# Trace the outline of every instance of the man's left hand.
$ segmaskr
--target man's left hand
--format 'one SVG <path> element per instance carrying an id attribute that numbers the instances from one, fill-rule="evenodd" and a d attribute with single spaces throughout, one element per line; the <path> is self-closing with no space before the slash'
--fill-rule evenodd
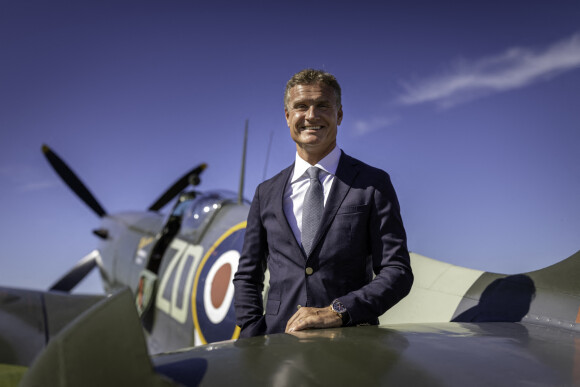
<path id="1" fill-rule="evenodd" d="M 317 328 L 333 328 L 342 326 L 342 320 L 336 312 L 332 311 L 330 307 L 321 308 L 307 307 L 301 307 L 289 320 L 286 327 L 286 333 L 303 330 Z"/>

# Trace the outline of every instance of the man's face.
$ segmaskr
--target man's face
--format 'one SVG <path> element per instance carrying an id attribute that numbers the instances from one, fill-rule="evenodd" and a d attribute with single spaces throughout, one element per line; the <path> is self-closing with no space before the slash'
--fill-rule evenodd
<path id="1" fill-rule="evenodd" d="M 337 128 L 340 124 L 343 116 L 342 107 L 337 107 L 335 92 L 331 87 L 321 83 L 316 84 L 296 85 L 289 90 L 289 96 L 285 112 L 287 122 L 292 139 L 296 142 L 299 155 L 303 150 L 306 154 L 319 156 L 318 161 L 328 154 L 336 145 Z"/>

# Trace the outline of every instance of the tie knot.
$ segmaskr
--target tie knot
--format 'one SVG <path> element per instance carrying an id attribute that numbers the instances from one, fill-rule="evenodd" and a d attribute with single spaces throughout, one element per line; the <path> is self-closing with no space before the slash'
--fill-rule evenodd
<path id="1" fill-rule="evenodd" d="M 316 167 L 309 167 L 307 170 L 307 172 L 309 176 L 310 179 L 318 179 L 319 173 L 320 173 L 320 169 Z"/>

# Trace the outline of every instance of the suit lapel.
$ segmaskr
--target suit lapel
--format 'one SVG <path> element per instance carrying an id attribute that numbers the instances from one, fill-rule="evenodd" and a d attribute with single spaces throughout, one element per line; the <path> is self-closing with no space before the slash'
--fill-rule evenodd
<path id="1" fill-rule="evenodd" d="M 357 161 L 342 152 L 337 169 L 336 173 L 326 204 L 321 225 L 316 235 L 312 249 L 313 252 L 317 245 L 326 233 L 343 201 L 350 189 L 354 180 L 358 173 Z"/>
<path id="2" fill-rule="evenodd" d="M 273 194 L 275 206 L 273 210 L 283 232 L 290 237 L 296 250 L 306 258 L 303 250 L 300 244 L 296 239 L 284 212 L 284 193 L 289 180 L 294 168 L 294 163 L 291 166 L 281 172 L 278 177 L 277 181 L 272 184 Z"/>

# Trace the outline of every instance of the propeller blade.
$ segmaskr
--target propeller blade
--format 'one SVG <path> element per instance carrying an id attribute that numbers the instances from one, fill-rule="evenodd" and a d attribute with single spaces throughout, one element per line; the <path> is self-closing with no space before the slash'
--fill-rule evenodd
<path id="1" fill-rule="evenodd" d="M 97 264 L 98 251 L 95 250 L 83 258 L 68 272 L 50 287 L 50 291 L 58 291 L 69 292 L 85 278 Z"/>
<path id="2" fill-rule="evenodd" d="M 62 179 L 77 196 L 95 212 L 101 217 L 105 216 L 106 212 L 91 193 L 71 169 L 65 164 L 63 160 L 46 145 L 42 145 L 42 150 L 45 156 L 53 168 Z"/>
<path id="3" fill-rule="evenodd" d="M 190 184 L 190 180 L 195 182 L 201 173 L 207 168 L 207 164 L 203 163 L 188 172 L 177 181 L 160 196 L 147 210 L 153 211 L 157 211 L 164 206 L 176 196 L 184 189 Z"/>

